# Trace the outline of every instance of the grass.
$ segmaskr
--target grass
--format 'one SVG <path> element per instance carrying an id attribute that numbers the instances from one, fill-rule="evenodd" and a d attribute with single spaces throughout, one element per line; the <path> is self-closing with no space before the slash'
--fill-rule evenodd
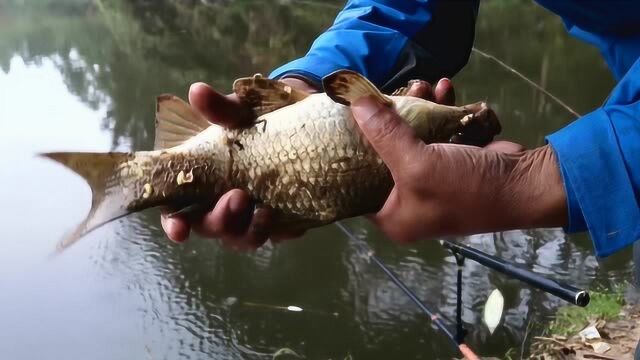
<path id="1" fill-rule="evenodd" d="M 612 289 L 606 290 L 603 289 L 590 292 L 591 300 L 588 306 L 584 308 L 573 306 L 563 307 L 558 310 L 554 319 L 547 330 L 548 334 L 564 336 L 569 336 L 574 335 L 587 326 L 592 321 L 601 319 L 608 321 L 617 319 L 624 303 L 624 286 L 618 285 Z"/>

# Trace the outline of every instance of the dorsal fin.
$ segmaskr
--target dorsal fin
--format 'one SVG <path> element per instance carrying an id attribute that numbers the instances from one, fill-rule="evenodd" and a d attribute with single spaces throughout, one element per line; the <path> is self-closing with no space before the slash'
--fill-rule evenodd
<path id="1" fill-rule="evenodd" d="M 235 94 L 239 97 L 240 101 L 252 107 L 256 116 L 260 116 L 286 106 L 293 104 L 306 98 L 309 94 L 293 88 L 283 82 L 262 77 L 259 73 L 252 77 L 240 78 L 234 82 L 233 87 Z"/>
<path id="2" fill-rule="evenodd" d="M 181 144 L 211 126 L 212 124 L 194 110 L 188 103 L 176 96 L 168 94 L 157 96 L 156 109 L 156 126 L 155 143 L 154 147 L 156 150 L 170 148 Z"/>
<path id="3" fill-rule="evenodd" d="M 359 73 L 349 70 L 339 70 L 326 76 L 323 80 L 323 84 L 324 90 L 329 97 L 336 102 L 348 106 L 357 99 L 366 96 L 372 96 L 382 104 L 388 105 L 392 105 L 392 100 L 380 92 L 372 83 Z"/>

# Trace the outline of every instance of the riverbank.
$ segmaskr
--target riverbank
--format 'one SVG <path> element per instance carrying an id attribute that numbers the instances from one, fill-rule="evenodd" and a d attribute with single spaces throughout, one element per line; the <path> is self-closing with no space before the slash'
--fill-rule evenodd
<path id="1" fill-rule="evenodd" d="M 640 337 L 640 305 L 636 302 L 632 303 L 625 298 L 624 287 L 620 286 L 613 289 L 593 292 L 590 304 L 586 308 L 570 307 L 564 307 L 559 309 L 554 319 L 542 333 L 533 337 L 530 348 L 530 358 L 543 360 L 558 359 L 601 359 L 632 360 Z"/>

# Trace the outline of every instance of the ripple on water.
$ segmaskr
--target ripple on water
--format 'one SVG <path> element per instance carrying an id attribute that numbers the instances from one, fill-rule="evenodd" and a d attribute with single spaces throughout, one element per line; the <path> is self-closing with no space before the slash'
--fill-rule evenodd
<path id="1" fill-rule="evenodd" d="M 347 282 L 335 292 L 346 316 L 331 320 L 266 310 L 247 310 L 240 305 L 244 300 L 243 292 L 259 298 L 263 286 L 278 287 L 278 281 L 291 265 L 291 248 L 268 246 L 254 253 L 238 254 L 228 252 L 214 242 L 195 239 L 184 245 L 177 246 L 167 241 L 157 223 L 157 216 L 151 212 L 133 215 L 110 226 L 92 246 L 91 257 L 106 277 L 114 278 L 123 285 L 120 295 L 134 298 L 141 334 L 152 354 L 171 354 L 181 358 L 217 357 L 222 358 L 259 358 L 282 347 L 305 350 L 310 329 L 302 324 L 311 321 L 318 324 L 328 324 L 332 321 L 357 331 L 364 346 L 373 352 L 414 337 L 415 343 L 443 335 L 428 326 L 429 322 L 400 290 L 376 267 L 368 260 L 367 251 L 348 244 L 340 254 L 340 265 Z M 463 283 L 463 320 L 470 331 L 469 340 L 478 344 L 489 344 L 498 338 L 515 342 L 523 335 L 528 323 L 562 305 L 562 301 L 488 269 L 472 261 L 466 261 L 462 271 Z M 512 261 L 542 274 L 576 284 L 589 284 L 597 274 L 598 263 L 593 257 L 570 241 L 556 229 L 475 235 L 457 240 L 476 248 Z M 457 267 L 454 258 L 435 242 L 406 247 L 393 246 L 363 222 L 355 221 L 350 224 L 357 235 L 368 240 L 373 249 L 382 249 L 383 260 L 427 305 L 450 319 L 455 318 Z M 505 295 L 506 305 L 503 325 L 493 337 L 482 324 L 481 314 L 487 297 L 494 288 L 500 288 Z M 275 305 L 287 298 L 264 292 L 266 303 L 270 297 Z M 438 342 L 427 342 L 426 346 L 442 353 L 437 347 Z M 308 292 L 315 283 L 298 284 Z M 305 329 L 298 334 L 292 334 L 291 329 Z M 230 295 L 237 300 L 228 303 Z"/>
<path id="2" fill-rule="evenodd" d="M 121 295 L 128 297 L 136 304 L 141 335 L 144 339 L 149 353 L 162 358 L 201 358 L 213 356 L 217 358 L 234 358 L 234 354 L 226 351 L 226 324 L 223 307 L 211 301 L 204 303 L 206 296 L 198 285 L 191 284 L 192 279 L 185 275 L 184 267 L 189 265 L 184 261 L 184 256 L 193 256 L 196 252 L 170 243 L 161 233 L 160 228 L 154 220 L 154 214 L 142 213 L 132 215 L 120 221 L 108 225 L 112 234 L 95 246 L 92 256 L 94 264 L 101 269 L 103 275 L 115 279 L 123 285 Z"/>

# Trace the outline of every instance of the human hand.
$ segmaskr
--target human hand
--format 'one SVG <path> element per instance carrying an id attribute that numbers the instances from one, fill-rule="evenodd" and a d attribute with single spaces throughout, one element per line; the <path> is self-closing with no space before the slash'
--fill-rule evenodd
<path id="1" fill-rule="evenodd" d="M 564 189 L 556 159 L 549 145 L 526 152 L 520 145 L 508 142 L 495 142 L 484 148 L 450 144 L 426 144 L 418 138 L 412 128 L 391 109 L 365 96 L 352 104 L 353 114 L 360 128 L 391 172 L 395 185 L 381 210 L 371 218 L 392 239 L 402 242 L 410 242 L 420 239 L 440 236 L 461 235 L 516 229 L 566 225 L 567 213 Z"/>

